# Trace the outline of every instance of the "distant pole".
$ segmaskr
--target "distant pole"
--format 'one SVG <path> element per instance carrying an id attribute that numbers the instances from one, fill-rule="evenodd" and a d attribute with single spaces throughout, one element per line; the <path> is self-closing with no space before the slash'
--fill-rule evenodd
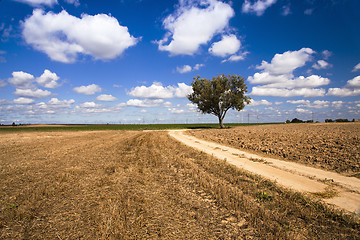
<path id="1" fill-rule="evenodd" d="M 248 113 L 248 125 L 250 122 L 250 113 Z"/>
<path id="2" fill-rule="evenodd" d="M 312 112 L 312 120 L 314 123 L 314 112 Z"/>

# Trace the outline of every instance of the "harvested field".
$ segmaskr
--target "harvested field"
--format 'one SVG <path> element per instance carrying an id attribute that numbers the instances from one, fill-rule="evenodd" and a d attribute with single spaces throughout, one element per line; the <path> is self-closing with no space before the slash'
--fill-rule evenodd
<path id="1" fill-rule="evenodd" d="M 330 123 L 326 124 L 292 124 L 270 125 L 247 126 L 221 130 L 209 130 L 191 131 L 190 134 L 196 137 L 201 138 L 244 150 L 248 150 L 263 154 L 267 156 L 278 157 L 287 160 L 301 163 L 329 170 L 332 170 L 350 176 L 360 177 L 360 123 Z"/>
<path id="2" fill-rule="evenodd" d="M 62 132 L 4 133 L 0 135 L 0 239 L 251 239 L 357 239 L 360 233 L 360 224 L 357 218 L 326 206 L 315 199 L 276 186 L 271 182 L 238 169 L 203 153 L 194 150 L 175 141 L 165 132 L 94 131 L 92 132 Z"/>

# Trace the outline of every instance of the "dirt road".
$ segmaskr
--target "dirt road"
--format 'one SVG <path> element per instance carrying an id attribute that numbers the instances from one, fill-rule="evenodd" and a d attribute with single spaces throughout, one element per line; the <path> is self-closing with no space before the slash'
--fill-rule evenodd
<path id="1" fill-rule="evenodd" d="M 214 156 L 240 168 L 262 176 L 276 182 L 281 185 L 297 191 L 304 192 L 313 193 L 320 196 L 328 196 L 324 201 L 330 204 L 333 204 L 343 209 L 360 214 L 360 179 L 353 177 L 346 177 L 337 173 L 332 172 L 310 167 L 300 164 L 271 158 L 263 157 L 219 144 L 198 139 L 192 136 L 186 135 L 180 130 L 169 131 L 170 136 L 187 145 Z"/>

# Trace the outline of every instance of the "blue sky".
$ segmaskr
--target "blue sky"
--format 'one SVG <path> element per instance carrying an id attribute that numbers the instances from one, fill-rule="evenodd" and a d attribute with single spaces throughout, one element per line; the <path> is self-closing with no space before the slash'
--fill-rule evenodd
<path id="1" fill-rule="evenodd" d="M 0 124 L 19 123 L 175 123 L 217 122 L 216 116 L 199 114 L 185 96 L 191 92 L 191 83 L 194 77 L 212 78 L 218 74 L 236 74 L 245 77 L 248 88 L 248 95 L 254 100 L 242 112 L 229 111 L 224 122 L 279 122 L 296 117 L 305 120 L 311 119 L 323 121 L 327 118 L 337 118 L 360 119 L 360 7 L 360 0 L 237 0 L 229 1 L 207 0 L 192 1 L 128 0 L 86 1 L 82 0 L 1 0 L 0 5 Z"/>

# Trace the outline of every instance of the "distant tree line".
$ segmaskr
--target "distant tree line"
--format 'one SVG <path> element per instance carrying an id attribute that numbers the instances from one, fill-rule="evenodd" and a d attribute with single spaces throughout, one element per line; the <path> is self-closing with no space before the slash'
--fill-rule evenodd
<path id="1" fill-rule="evenodd" d="M 312 123 L 315 121 L 311 120 L 308 120 L 304 121 L 297 118 L 295 118 L 290 121 L 291 120 L 286 120 L 286 123 Z M 347 119 L 334 119 L 336 120 L 329 119 L 325 119 L 326 124 L 327 123 L 336 122 L 355 122 L 355 119 L 352 119 L 352 121 L 350 121 Z"/>

